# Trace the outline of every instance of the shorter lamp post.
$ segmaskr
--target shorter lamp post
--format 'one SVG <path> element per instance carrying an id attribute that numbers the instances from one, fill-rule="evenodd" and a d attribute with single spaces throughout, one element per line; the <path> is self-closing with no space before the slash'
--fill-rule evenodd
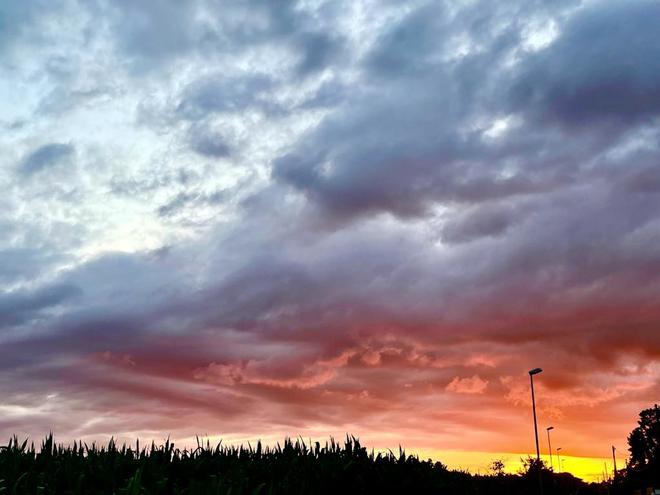
<path id="1" fill-rule="evenodd" d="M 558 468 L 560 471 L 561 473 L 561 460 L 559 452 L 562 450 L 562 447 L 558 447 L 556 450 L 558 462 Z"/>

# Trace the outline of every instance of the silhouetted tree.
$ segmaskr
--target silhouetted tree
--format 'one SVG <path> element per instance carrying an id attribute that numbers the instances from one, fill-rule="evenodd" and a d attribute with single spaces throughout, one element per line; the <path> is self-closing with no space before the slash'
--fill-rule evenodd
<path id="1" fill-rule="evenodd" d="M 657 404 L 650 408 L 640 411 L 638 425 L 629 435 L 628 440 L 630 454 L 629 467 L 635 469 L 660 468 L 660 408 Z"/>
<path id="2" fill-rule="evenodd" d="M 525 458 L 521 458 L 522 465 L 518 471 L 521 476 L 527 476 L 534 473 L 538 473 L 539 469 L 541 471 L 547 470 L 545 463 L 542 459 L 537 459 L 533 457 L 529 456 Z"/>
<path id="3" fill-rule="evenodd" d="M 501 459 L 495 459 L 497 460 L 493 460 L 489 466 L 489 468 L 492 474 L 496 476 L 502 476 L 504 475 L 505 465 L 503 460 Z"/>
<path id="4" fill-rule="evenodd" d="M 660 408 L 657 404 L 640 412 L 637 426 L 628 437 L 630 455 L 627 468 L 624 475 L 619 480 L 619 490 L 613 493 L 627 494 L 633 489 L 642 491 L 652 486 L 660 486 Z"/>

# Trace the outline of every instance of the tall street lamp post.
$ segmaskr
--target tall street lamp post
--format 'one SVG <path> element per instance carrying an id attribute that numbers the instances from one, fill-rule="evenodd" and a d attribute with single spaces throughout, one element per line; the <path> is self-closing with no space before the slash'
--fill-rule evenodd
<path id="1" fill-rule="evenodd" d="M 550 460 L 551 468 L 552 470 L 553 468 L 552 452 L 550 436 L 550 431 L 554 429 L 553 425 L 548 427 L 546 428 L 548 441 L 548 452 Z"/>
<path id="2" fill-rule="evenodd" d="M 535 402 L 534 385 L 533 376 L 542 372 L 542 368 L 536 368 L 529 371 L 531 388 L 531 391 L 533 410 L 534 428 L 536 449 L 537 461 L 540 461 L 540 452 L 539 447 L 538 432 L 536 412 Z"/>
<path id="3" fill-rule="evenodd" d="M 531 388 L 532 401 L 533 411 L 534 425 L 535 439 L 537 459 L 537 466 L 539 481 L 539 494 L 543 495 L 543 490 L 542 471 L 540 459 L 540 455 L 538 435 L 538 430 L 535 404 L 534 385 L 533 376 L 542 372 L 542 368 L 535 368 L 529 371 Z"/>

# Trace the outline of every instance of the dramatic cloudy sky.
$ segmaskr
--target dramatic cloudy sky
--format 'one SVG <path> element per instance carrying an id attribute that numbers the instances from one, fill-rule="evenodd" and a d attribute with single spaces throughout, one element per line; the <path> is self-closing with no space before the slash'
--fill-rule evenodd
<path id="1" fill-rule="evenodd" d="M 530 452 L 534 449 L 527 370 L 538 365 L 546 371 L 537 377 L 540 427 L 555 424 L 555 443 L 574 456 L 606 457 L 613 442 L 622 451 L 638 412 L 660 398 L 660 4 L 656 1 L 390 1 L 28 0 L 0 2 L 0 433 L 38 438 L 51 429 L 60 439 L 129 437 L 190 439 L 196 433 L 240 439 L 356 434 L 376 447 L 404 446 L 426 452 Z"/>

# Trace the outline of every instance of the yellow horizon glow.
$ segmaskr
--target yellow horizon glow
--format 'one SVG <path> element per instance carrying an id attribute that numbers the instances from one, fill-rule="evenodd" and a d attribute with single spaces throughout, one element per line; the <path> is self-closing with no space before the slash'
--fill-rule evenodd
<path id="1" fill-rule="evenodd" d="M 415 455 L 421 460 L 439 461 L 450 469 L 455 470 L 463 470 L 473 474 L 487 474 L 491 472 L 489 468 L 491 463 L 495 460 L 502 460 L 505 466 L 504 473 L 517 474 L 523 467 L 523 459 L 537 456 L 532 452 L 499 452 L 479 451 L 445 450 L 418 448 L 404 448 L 406 455 Z M 556 473 L 567 472 L 587 482 L 599 482 L 612 476 L 612 457 L 591 457 L 561 454 L 559 457 L 563 466 L 559 470 L 557 466 L 557 456 L 553 454 L 552 464 L 553 469 Z M 203 441 L 209 440 L 212 445 L 217 444 L 222 439 L 224 445 L 256 445 L 257 439 L 249 436 L 211 436 L 203 438 Z M 267 436 L 259 438 L 263 445 L 275 445 L 283 439 L 279 436 Z M 369 442 L 363 442 L 362 446 L 375 452 L 388 453 L 390 449 L 375 446 Z M 319 441 L 323 446 L 328 439 L 327 437 L 300 437 L 306 442 Z M 626 457 L 621 455 L 617 460 L 618 469 L 625 467 Z M 194 445 L 195 438 L 182 439 L 183 445 Z M 551 466 L 549 457 L 545 454 L 540 456 L 547 466 Z M 390 450 L 398 456 L 398 447 Z M 335 437 L 342 443 L 343 437 Z M 298 437 L 289 437 L 295 441 Z"/>
<path id="2" fill-rule="evenodd" d="M 487 452 L 444 450 L 410 449 L 405 452 L 419 456 L 420 459 L 430 459 L 441 462 L 451 469 L 464 470 L 474 474 L 486 474 L 490 473 L 489 466 L 494 460 L 501 459 L 505 465 L 505 473 L 516 474 L 522 467 L 522 459 L 529 457 L 535 457 L 535 453 Z M 604 457 L 589 457 L 565 455 L 560 455 L 562 469 L 557 469 L 557 457 L 553 455 L 553 466 L 555 472 L 567 472 L 588 482 L 597 482 L 602 481 L 605 475 L 605 469 L 607 469 L 607 477 L 612 476 L 612 459 Z M 625 467 L 625 458 L 617 458 L 617 468 Z M 550 467 L 548 454 L 540 456 L 542 460 Z"/>

